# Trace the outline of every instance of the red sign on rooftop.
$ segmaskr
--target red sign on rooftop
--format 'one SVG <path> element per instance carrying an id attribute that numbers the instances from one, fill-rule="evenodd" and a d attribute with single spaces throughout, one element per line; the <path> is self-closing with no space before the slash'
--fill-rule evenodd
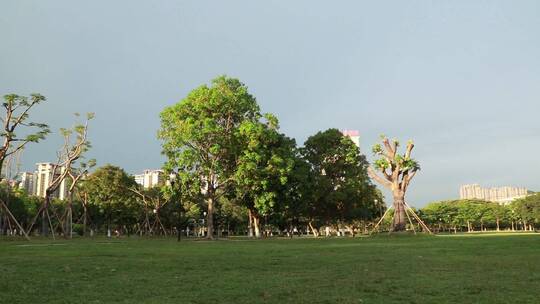
<path id="1" fill-rule="evenodd" d="M 343 135 L 348 136 L 359 136 L 359 131 L 357 130 L 343 130 L 341 131 Z"/>

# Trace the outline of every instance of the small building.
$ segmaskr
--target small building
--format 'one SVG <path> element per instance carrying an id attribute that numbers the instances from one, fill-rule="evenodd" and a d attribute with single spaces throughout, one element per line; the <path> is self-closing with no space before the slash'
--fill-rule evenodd
<path id="1" fill-rule="evenodd" d="M 141 174 L 134 175 L 135 182 L 140 185 L 147 189 L 150 188 L 163 185 L 165 181 L 165 175 L 163 170 L 157 169 L 147 169 Z"/>

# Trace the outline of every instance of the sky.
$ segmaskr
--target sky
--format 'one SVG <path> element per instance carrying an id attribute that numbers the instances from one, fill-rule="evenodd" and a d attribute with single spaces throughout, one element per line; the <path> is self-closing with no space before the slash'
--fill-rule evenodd
<path id="1" fill-rule="evenodd" d="M 96 112 L 88 133 L 93 146 L 87 157 L 97 159 L 99 165 L 112 163 L 135 175 L 145 169 L 161 167 L 164 161 L 156 135 L 160 125 L 159 114 L 165 107 L 181 101 L 191 90 L 222 74 L 238 78 L 247 85 L 264 112 L 275 113 L 279 119 L 282 131 L 302 144 L 307 137 L 327 128 L 360 130 L 361 151 L 371 160 L 371 146 L 377 142 L 381 133 L 404 142 L 412 138 L 416 145 L 414 155 L 423 167 L 410 186 L 407 200 L 412 205 L 421 207 L 432 201 L 458 198 L 460 184 L 478 183 L 484 186 L 521 186 L 540 191 L 540 57 L 540 1 L 534 1 L 147 1 L 18 1 L 0 1 L 0 95 L 11 93 L 25 95 L 38 91 L 48 99 L 31 113 L 33 120 L 47 122 L 55 132 L 41 143 L 29 146 L 21 157 L 23 170 L 33 170 L 37 162 L 54 161 L 62 140 L 57 129 L 74 124 L 74 112 Z"/>

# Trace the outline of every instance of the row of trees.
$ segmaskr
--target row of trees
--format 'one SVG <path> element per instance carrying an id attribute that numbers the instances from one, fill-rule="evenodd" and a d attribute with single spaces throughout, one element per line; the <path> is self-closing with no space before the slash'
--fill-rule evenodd
<path id="1" fill-rule="evenodd" d="M 261 113 L 255 98 L 249 93 L 246 86 L 236 79 L 218 76 L 210 86 L 204 85 L 194 90 L 178 104 L 166 108 L 161 114 L 161 127 L 158 135 L 163 144 L 163 153 L 167 158 L 165 169 L 171 181 L 161 188 L 143 189 L 121 168 L 107 165 L 88 175 L 88 170 L 95 162 L 82 162 L 83 155 L 90 147 L 87 137 L 87 123 L 94 115 L 88 115 L 86 123 L 61 132 L 66 141 L 58 155 L 51 184 L 47 187 L 45 199 L 31 198 L 8 187 L 2 191 L 5 198 L 14 197 L 2 210 L 4 228 L 14 223 L 22 230 L 35 230 L 36 222 L 41 222 L 41 233 L 47 235 L 49 231 L 70 235 L 72 219 L 84 227 L 102 231 L 121 230 L 127 233 L 166 233 L 176 229 L 185 229 L 189 223 L 204 224 L 206 237 L 213 238 L 222 231 L 224 222 L 230 228 L 246 224 L 249 235 L 261 237 L 263 226 L 282 231 L 307 227 L 317 236 L 321 226 L 334 226 L 337 230 L 346 228 L 353 233 L 357 227 L 366 225 L 385 211 L 382 195 L 370 181 L 367 173 L 368 163 L 355 144 L 337 129 L 329 129 L 309 137 L 302 147 L 298 147 L 295 141 L 280 132 L 278 120 L 274 115 Z M 61 182 L 69 179 L 69 193 L 67 202 L 52 202 L 51 198 Z M 42 140 L 49 131 L 45 124 L 27 123 L 26 127 L 39 127 L 39 132 L 28 137 L 27 142 Z M 23 97 L 15 96 L 15 100 L 28 109 L 21 114 L 25 120 L 33 104 Z M 8 132 L 2 135 L 7 141 L 14 142 L 12 134 Z M 39 95 L 33 95 L 37 103 L 45 99 Z M 20 148 L 12 147 L 6 150 L 10 153 Z M 74 142 L 70 139 L 72 134 L 76 134 Z"/>
<path id="2" fill-rule="evenodd" d="M 278 119 L 274 115 L 261 112 L 256 100 L 239 80 L 222 76 L 213 80 L 210 86 L 203 85 L 189 93 L 182 101 L 163 110 L 158 138 L 162 141 L 162 151 L 167 160 L 164 167 L 168 181 L 159 187 L 144 189 L 121 168 L 107 165 L 89 173 L 96 161 L 84 161 L 84 153 L 91 147 L 87 138 L 88 124 L 94 114 L 87 114 L 84 123 L 60 130 L 65 142 L 59 151 L 43 198 L 32 197 L 4 183 L 0 193 L 0 227 L 1 231 L 38 232 L 46 236 L 50 232 L 71 236 L 73 222 L 80 233 L 100 231 L 110 236 L 114 231 L 130 234 L 168 234 L 192 229 L 209 238 L 233 231 L 259 237 L 265 233 L 304 230 L 318 237 L 321 227 L 333 227 L 335 231 L 348 230 L 352 235 L 361 227 L 365 230 L 377 220 L 377 225 L 383 221 L 383 214 L 393 214 L 389 223 L 391 231 L 403 231 L 413 225 L 411 217 L 429 232 L 425 223 L 438 231 L 469 231 L 489 229 L 533 229 L 538 220 L 537 195 L 505 206 L 479 201 L 453 201 L 434 203 L 416 212 L 406 203 L 405 196 L 411 181 L 421 167 L 411 156 L 415 144 L 408 142 L 403 153 L 399 153 L 400 142 L 382 136 L 382 144 L 374 146 L 375 162 L 371 168 L 352 140 L 336 129 L 321 131 L 308 138 L 300 148 L 293 139 L 280 132 Z M 40 95 L 33 95 L 29 98 L 6 94 L 4 105 L 3 146 L 0 150 L 0 170 L 7 159 L 7 170 L 2 170 L 2 180 L 9 180 L 11 159 L 29 143 L 41 141 L 50 132 L 47 125 L 27 121 L 31 109 L 46 99 Z M 382 195 L 371 182 L 369 176 L 393 192 L 393 211 L 386 210 Z M 63 181 L 69 187 L 66 201 L 51 200 Z M 14 133 L 22 127 L 27 135 L 21 138 Z"/>
<path id="3" fill-rule="evenodd" d="M 0 181 L 3 186 L 0 199 L 0 228 L 15 226 L 18 231 L 22 233 L 28 238 L 26 231 L 31 231 L 41 216 L 41 232 L 47 236 L 50 227 L 54 231 L 49 208 L 51 200 L 63 181 L 67 184 L 68 190 L 67 208 L 61 216 L 54 214 L 55 218 L 60 221 L 62 232 L 71 231 L 72 215 L 72 200 L 77 185 L 87 172 L 88 168 L 94 165 L 96 161 L 82 162 L 83 155 L 91 146 L 87 139 L 88 123 L 94 117 L 93 113 L 87 114 L 85 122 L 76 124 L 69 128 L 59 129 L 64 141 L 57 153 L 57 161 L 52 164 L 51 174 L 47 184 L 40 185 L 43 189 L 44 199 L 40 200 L 26 199 L 10 186 L 14 185 L 12 178 L 17 178 L 21 154 L 30 143 L 36 143 L 44 139 L 51 132 L 47 124 L 29 121 L 30 112 L 38 105 L 46 100 L 44 96 L 37 94 L 33 94 L 29 97 L 21 96 L 14 94 L 4 95 L 3 109 L 5 114 L 0 119 L 3 125 L 0 131 L 2 142 L 0 149 Z M 21 223 L 22 218 L 15 215 L 12 210 L 22 206 L 16 202 L 23 202 L 23 206 L 26 201 L 39 202 L 39 205 L 32 220 L 30 220 L 26 229 Z M 81 116 L 76 113 L 77 117 Z"/>
<path id="4" fill-rule="evenodd" d="M 463 231 L 471 232 L 476 231 L 494 230 L 498 231 L 505 230 L 517 230 L 532 231 L 536 229 L 540 223 L 540 194 L 537 193 L 515 201 L 506 205 L 502 205 L 495 203 L 478 200 L 460 200 L 437 202 L 430 204 L 418 211 L 423 220 L 435 230 L 452 232 Z"/>
<path id="5" fill-rule="evenodd" d="M 52 200 L 47 207 L 52 217 L 43 219 L 53 233 L 69 236 L 71 229 L 62 229 L 66 224 L 65 214 L 72 214 L 74 221 L 73 229 L 80 235 L 102 232 L 110 236 L 115 231 L 124 234 L 157 235 L 168 235 L 182 231 L 198 235 L 208 235 L 206 218 L 207 206 L 201 191 L 190 194 L 175 192 L 174 185 L 145 189 L 135 183 L 135 179 L 118 166 L 106 165 L 89 174 L 77 185 L 74 197 L 68 200 Z M 383 206 L 367 208 L 370 204 L 361 200 L 355 201 L 345 195 L 355 195 L 350 188 L 343 187 L 344 192 L 330 190 L 334 188 L 327 179 L 312 182 L 312 186 L 318 184 L 328 188 L 308 189 L 298 178 L 291 188 L 282 186 L 276 193 L 280 198 L 293 195 L 299 189 L 303 194 L 320 199 L 320 203 L 313 203 L 296 194 L 292 204 L 277 199 L 275 204 L 263 215 L 256 215 L 261 222 L 255 223 L 252 208 L 246 201 L 236 201 L 236 195 L 224 196 L 218 201 L 213 219 L 217 227 L 216 235 L 251 233 L 255 236 L 261 236 L 261 229 L 271 233 L 277 233 L 310 232 L 318 236 L 320 227 L 329 225 L 338 230 L 346 227 L 352 232 L 361 226 L 366 228 L 370 221 L 384 211 Z M 4 183 L 1 192 L 1 199 L 10 196 L 10 209 L 23 227 L 30 227 L 44 205 L 44 198 L 29 195 L 20 189 L 8 189 Z M 4 233 L 13 233 L 22 231 L 11 226 L 9 221 L 0 222 L 0 226 Z M 374 192 L 376 199 L 378 205 L 382 200 L 379 193 Z M 306 171 L 292 171 L 299 176 L 305 176 Z M 28 229 L 35 234 L 43 231 Z M 297 169 L 306 170 L 306 166 Z"/>
<path id="6" fill-rule="evenodd" d="M 169 199 L 170 194 L 158 188 L 142 190 L 125 171 L 118 167 L 108 165 L 98 169 L 79 186 L 72 204 L 73 215 L 75 219 L 74 231 L 79 234 L 92 234 L 99 231 L 106 233 L 112 229 L 125 234 L 156 235 L 154 234 L 168 235 L 178 233 L 180 229 L 193 235 L 204 235 L 205 229 L 203 216 L 204 205 L 202 201 L 198 204 L 189 204 L 176 199 Z M 506 205 L 478 200 L 461 200 L 434 202 L 416 211 L 420 218 L 436 232 L 515 231 L 535 231 L 540 223 L 540 194 L 534 194 Z M 245 234 L 248 229 L 249 211 L 224 198 L 213 219 L 218 229 L 217 235 Z M 10 192 L 11 211 L 24 227 L 30 224 L 43 204 L 43 198 L 29 196 L 20 189 Z M 285 213 L 276 213 L 264 218 L 264 228 L 274 232 L 291 233 L 290 220 Z M 53 200 L 51 206 L 54 214 L 62 214 L 69 210 L 68 201 Z M 309 224 L 309 217 L 299 218 L 293 225 L 301 229 Z M 374 222 L 360 218 L 353 220 L 357 226 L 362 225 L 369 229 Z M 52 217 L 52 225 L 58 234 L 62 232 L 60 218 Z M 9 227 L 9 222 L 0 222 L 3 233 L 18 231 L 16 227 Z M 383 225 L 385 230 L 391 229 L 392 220 L 389 216 Z M 1 189 L 1 198 L 5 199 L 8 194 L 5 183 Z M 417 228 L 406 225 L 408 229 Z"/>

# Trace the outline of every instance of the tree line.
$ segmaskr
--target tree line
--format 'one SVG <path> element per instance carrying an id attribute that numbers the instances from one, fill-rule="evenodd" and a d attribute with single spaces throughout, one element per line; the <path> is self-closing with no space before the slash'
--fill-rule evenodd
<path id="1" fill-rule="evenodd" d="M 223 76 L 214 79 L 210 85 L 203 85 L 190 92 L 182 101 L 163 110 L 158 138 L 162 141 L 163 152 L 167 159 L 164 168 L 168 182 L 160 188 L 145 189 L 135 183 L 133 178 L 119 167 L 107 165 L 90 172 L 91 165 L 83 162 L 84 154 L 90 147 L 86 137 L 86 129 L 78 125 L 73 130 L 78 134 L 75 144 L 68 143 L 60 150 L 65 151 L 55 165 L 55 180 L 63 180 L 71 176 L 69 202 L 50 200 L 58 182 L 48 185 L 45 199 L 30 196 L 8 186 L 3 188 L 3 201 L 7 206 L 2 211 L 2 227 L 4 231 L 17 221 L 17 227 L 26 228 L 31 233 L 71 235 L 70 222 L 83 233 L 94 232 L 140 234 L 170 233 L 174 230 L 180 231 L 193 230 L 209 238 L 219 237 L 221 233 L 244 232 L 251 236 L 260 237 L 264 234 L 298 232 L 307 230 L 317 236 L 323 226 L 330 226 L 337 231 L 349 230 L 353 233 L 360 227 L 365 227 L 385 209 L 382 195 L 371 182 L 367 173 L 368 162 L 357 146 L 337 129 L 321 131 L 308 138 L 300 148 L 293 139 L 280 132 L 278 119 L 272 114 L 262 113 L 256 100 L 239 80 Z M 49 133 L 48 126 L 40 125 L 45 131 L 39 140 Z M 28 119 L 28 110 L 22 116 Z M 75 171 L 77 163 L 82 168 Z"/>
<path id="2" fill-rule="evenodd" d="M 435 231 L 442 232 L 464 232 L 485 231 L 489 230 L 496 231 L 535 231 L 540 223 L 540 193 L 536 193 L 523 198 L 518 199 L 508 204 L 501 204 L 479 200 L 456 200 L 437 202 L 431 203 L 419 210 L 419 214 L 427 224 L 431 226 Z"/>
<path id="3" fill-rule="evenodd" d="M 85 160 L 85 154 L 91 147 L 88 137 L 88 122 L 95 116 L 90 112 L 83 122 L 60 131 L 65 143 L 60 148 L 43 197 L 32 196 L 10 183 L 14 156 L 17 160 L 26 145 L 43 140 L 50 132 L 48 125 L 28 121 L 31 109 L 46 99 L 37 93 L 28 97 L 13 95 L 4 95 L 3 146 L 0 150 L 0 233 L 5 234 L 46 235 L 71 237 L 74 233 L 82 235 L 106 234 L 145 235 L 195 235 L 211 239 L 233 234 L 251 236 L 309 234 L 318 237 L 321 233 L 346 234 L 365 233 L 380 225 L 383 230 L 402 231 L 416 228 L 416 221 L 424 231 L 462 231 L 482 231 L 488 229 L 532 230 L 539 222 L 538 196 L 534 195 L 506 206 L 475 200 L 434 202 L 419 210 L 414 210 L 406 203 L 405 194 L 420 166 L 411 156 L 414 144 L 409 140 L 403 154 L 399 154 L 400 141 L 382 136 L 381 143 L 371 149 L 376 159 L 372 167 L 351 139 L 332 127 L 308 137 L 302 146 L 280 131 L 279 122 L 275 115 L 261 112 L 256 99 L 238 79 L 221 76 L 195 89 L 179 102 L 164 109 L 160 115 L 161 126 L 158 135 L 166 161 L 163 165 L 165 180 L 161 185 L 148 189 L 136 183 L 133 177 L 120 167 L 108 164 L 95 169 L 96 160 Z M 371 181 L 370 177 L 391 191 L 393 198 L 392 210 L 387 209 L 382 194 Z M 64 201 L 53 198 L 63 180 L 67 185 L 67 197 Z M 20 138 L 17 134 L 30 134 Z"/>
<path id="4" fill-rule="evenodd" d="M 75 234 L 91 236 L 99 233 L 107 234 L 108 230 L 127 235 L 178 235 L 179 229 L 182 235 L 205 236 L 204 203 L 192 204 L 174 199 L 167 199 L 168 194 L 157 187 L 144 190 L 138 188 L 132 177 L 119 167 L 107 165 L 96 170 L 79 186 L 72 204 L 73 215 L 75 219 L 73 230 Z M 505 205 L 479 200 L 454 200 L 431 203 L 416 211 L 419 216 L 435 233 L 447 233 L 493 231 L 535 231 L 540 223 L 540 194 L 533 194 L 525 198 L 519 199 Z M 214 218 L 217 228 L 216 236 L 245 235 L 249 233 L 248 209 L 237 206 L 227 199 L 222 200 Z M 43 198 L 31 196 L 19 189 L 12 189 L 9 193 L 11 211 L 24 227 L 28 226 L 43 203 Z M 278 213 L 264 218 L 262 228 L 274 235 L 290 235 L 294 233 L 287 218 Z M 367 233 L 373 226 L 373 219 L 378 219 L 385 210 L 382 205 L 379 210 L 374 210 L 375 216 L 371 219 L 358 219 L 354 227 L 362 233 Z M 294 223 L 298 233 L 313 235 L 307 218 L 300 218 Z M 68 208 L 68 202 L 55 199 L 51 203 L 56 213 L 63 214 Z M 4 216 L 0 225 L 3 234 L 21 233 L 15 226 L 10 227 Z M 380 231 L 390 231 L 393 217 L 388 217 L 383 224 Z M 5 200 L 8 194 L 5 182 L 0 189 L 1 198 Z M 52 222 L 58 234 L 61 232 L 59 219 L 53 217 Z M 406 230 L 419 229 L 416 223 L 406 223 Z M 319 222 L 318 228 L 325 226 L 329 222 Z M 334 228 L 331 233 L 335 235 L 339 230 Z M 352 235 L 349 229 L 346 234 Z"/>

